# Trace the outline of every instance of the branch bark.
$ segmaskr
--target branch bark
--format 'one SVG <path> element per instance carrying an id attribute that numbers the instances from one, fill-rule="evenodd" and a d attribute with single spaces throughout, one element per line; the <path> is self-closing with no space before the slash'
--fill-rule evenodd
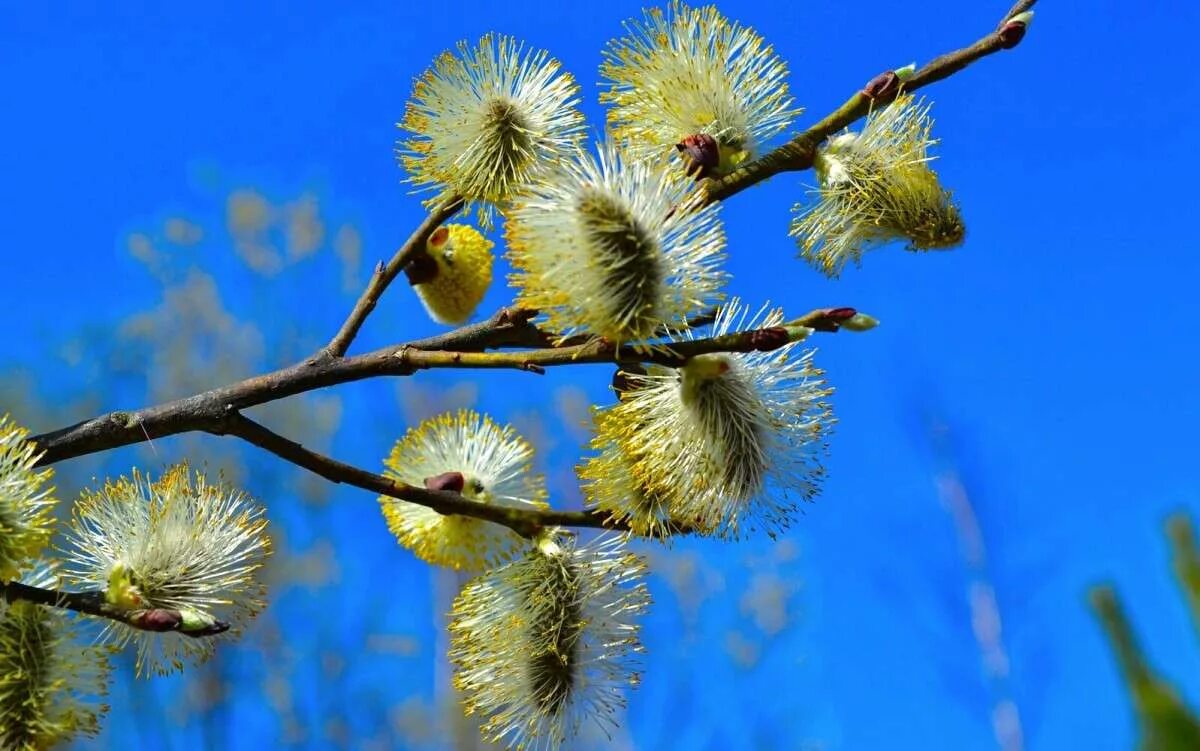
<path id="1" fill-rule="evenodd" d="M 42 453 L 38 466 L 185 432 L 213 432 L 240 410 L 329 386 L 380 376 L 407 376 L 419 370 L 434 368 L 501 368 L 539 372 L 541 368 L 588 363 L 653 362 L 666 365 L 679 365 L 688 357 L 709 352 L 761 350 L 764 329 L 713 338 L 664 343 L 669 351 L 638 352 L 631 344 L 616 348 L 602 338 L 571 346 L 487 353 L 483 348 L 497 346 L 497 342 L 532 334 L 519 332 L 522 327 L 531 327 L 527 314 L 505 310 L 484 323 L 469 326 L 446 335 L 390 347 L 354 357 L 319 357 L 196 395 L 133 411 L 117 411 L 30 438 Z M 794 322 L 820 330 L 836 330 L 836 317 L 852 309 L 840 308 L 814 311 Z M 457 344 L 480 348 L 476 350 L 444 350 L 423 347 Z"/>
<path id="2" fill-rule="evenodd" d="M 937 57 L 922 67 L 899 88 L 884 96 L 873 99 L 861 90 L 857 92 L 838 108 L 821 120 L 776 149 L 755 160 L 743 165 L 724 177 L 707 179 L 703 184 L 709 202 L 721 201 L 782 172 L 801 171 L 811 168 L 819 145 L 832 135 L 866 115 L 873 106 L 880 106 L 892 101 L 900 91 L 911 92 L 941 80 L 961 70 L 977 60 L 1014 45 L 1008 42 L 1004 32 L 1009 19 L 1035 6 L 1036 0 L 1020 0 L 1005 15 L 995 30 L 969 46 Z"/>

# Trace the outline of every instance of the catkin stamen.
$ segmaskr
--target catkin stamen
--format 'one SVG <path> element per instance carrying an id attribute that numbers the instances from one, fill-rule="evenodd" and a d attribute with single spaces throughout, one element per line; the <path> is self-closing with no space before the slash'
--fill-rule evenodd
<path id="1" fill-rule="evenodd" d="M 549 567 L 548 578 L 541 592 L 534 594 L 547 596 L 545 602 L 533 603 L 536 614 L 533 620 L 533 633 L 547 634 L 545 646 L 531 657 L 529 667 L 529 683 L 532 696 L 540 711 L 549 716 L 557 715 L 569 699 L 577 678 L 579 649 L 584 623 L 578 599 L 579 576 L 570 560 L 562 560 Z"/>
<path id="2" fill-rule="evenodd" d="M 488 103 L 483 125 L 483 142 L 492 144 L 492 174 L 488 182 L 502 186 L 507 190 L 516 182 L 534 155 L 531 130 L 519 107 L 508 99 L 500 98 Z"/>
<path id="3" fill-rule="evenodd" d="M 47 739 L 37 737 L 36 732 L 42 724 L 40 720 L 45 712 L 46 699 L 43 688 L 46 664 L 53 656 L 46 654 L 46 646 L 54 643 L 54 635 L 40 606 L 17 601 L 9 605 L 7 614 L 0 618 L 0 643 L 19 645 L 19 649 L 5 649 L 0 652 L 4 659 L 0 663 L 0 675 L 5 676 L 4 689 L 0 694 L 6 727 L 0 738 L 12 748 L 40 747 Z"/>
<path id="4" fill-rule="evenodd" d="M 633 217 L 627 206 L 605 193 L 589 192 L 580 197 L 578 208 L 584 230 L 591 244 L 602 251 L 596 261 L 605 275 L 605 288 L 611 292 L 606 304 L 614 311 L 613 318 L 622 322 L 626 329 L 639 337 L 651 334 L 658 323 L 655 310 L 665 276 L 658 246 L 647 230 Z"/>
<path id="5" fill-rule="evenodd" d="M 722 478 L 728 490 L 740 500 L 748 499 L 762 490 L 767 470 L 769 453 L 763 427 L 771 423 L 754 386 L 746 377 L 737 361 L 717 355 L 724 367 L 685 367 L 681 372 L 683 401 L 694 413 L 702 426 L 706 439 L 712 441 L 716 450 L 713 455 L 721 458 L 718 466 L 709 468 Z"/>

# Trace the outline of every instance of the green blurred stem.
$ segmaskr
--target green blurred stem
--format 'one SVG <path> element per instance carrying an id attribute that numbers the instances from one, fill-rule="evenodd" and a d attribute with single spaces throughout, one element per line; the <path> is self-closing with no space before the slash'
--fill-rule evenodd
<path id="1" fill-rule="evenodd" d="M 1184 704 L 1175 690 L 1157 675 L 1146 659 L 1114 589 L 1109 586 L 1097 586 L 1091 591 L 1089 598 L 1093 609 L 1102 626 L 1114 653 L 1133 702 L 1138 723 L 1140 738 L 1137 748 L 1141 751 L 1193 751 L 1200 748 L 1200 723 Z"/>
<path id="2" fill-rule="evenodd" d="M 1200 550 L 1197 549 L 1193 527 L 1189 515 L 1181 513 L 1173 516 L 1167 521 L 1167 533 L 1172 552 L 1172 565 L 1180 586 L 1183 591 L 1191 612 L 1196 629 L 1200 633 Z"/>

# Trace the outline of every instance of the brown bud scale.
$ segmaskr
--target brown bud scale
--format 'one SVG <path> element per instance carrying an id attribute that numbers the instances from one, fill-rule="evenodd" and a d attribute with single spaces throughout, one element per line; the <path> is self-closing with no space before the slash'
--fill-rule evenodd
<path id="1" fill-rule="evenodd" d="M 690 162 L 687 168 L 687 174 L 698 180 L 707 177 L 720 163 L 720 152 L 718 143 L 711 135 L 701 133 L 684 137 L 680 143 L 676 144 L 677 151 L 683 153 Z"/>
<path id="2" fill-rule="evenodd" d="M 156 608 L 139 612 L 131 617 L 131 623 L 137 628 L 148 631 L 157 632 L 164 632 L 177 630 L 183 622 L 182 614 L 176 610 Z"/>
<path id="3" fill-rule="evenodd" d="M 900 77 L 892 70 L 887 70 L 874 78 L 861 90 L 864 95 L 876 102 L 893 100 L 900 88 Z"/>
<path id="4" fill-rule="evenodd" d="M 460 472 L 450 471 L 434 476 L 428 477 L 424 479 L 424 484 L 427 489 L 438 491 L 448 491 L 457 493 L 461 493 L 464 487 L 465 481 L 464 475 Z"/>
<path id="5" fill-rule="evenodd" d="M 416 253 L 404 268 L 404 272 L 410 284 L 415 285 L 431 282 L 437 277 L 439 269 L 435 259 L 424 251 Z"/>
<path id="6" fill-rule="evenodd" d="M 790 338 L 787 330 L 783 327 L 771 327 L 769 328 L 761 329 L 750 332 L 749 340 L 751 345 L 755 350 L 762 351 L 771 351 L 780 348 L 789 342 Z"/>
<path id="7" fill-rule="evenodd" d="M 1002 49 L 1012 49 L 1022 40 L 1025 35 L 1027 27 L 1025 23 L 1018 21 L 1014 21 L 1008 23 L 1000 29 L 999 34 Z"/>

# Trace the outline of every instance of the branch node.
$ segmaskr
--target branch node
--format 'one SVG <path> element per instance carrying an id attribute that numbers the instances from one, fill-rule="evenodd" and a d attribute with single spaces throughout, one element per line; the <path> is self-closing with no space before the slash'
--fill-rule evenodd
<path id="1" fill-rule="evenodd" d="M 592 348 L 596 355 L 600 357 L 607 357 L 616 354 L 617 348 L 613 342 L 604 336 L 597 336 L 592 341 Z"/>

